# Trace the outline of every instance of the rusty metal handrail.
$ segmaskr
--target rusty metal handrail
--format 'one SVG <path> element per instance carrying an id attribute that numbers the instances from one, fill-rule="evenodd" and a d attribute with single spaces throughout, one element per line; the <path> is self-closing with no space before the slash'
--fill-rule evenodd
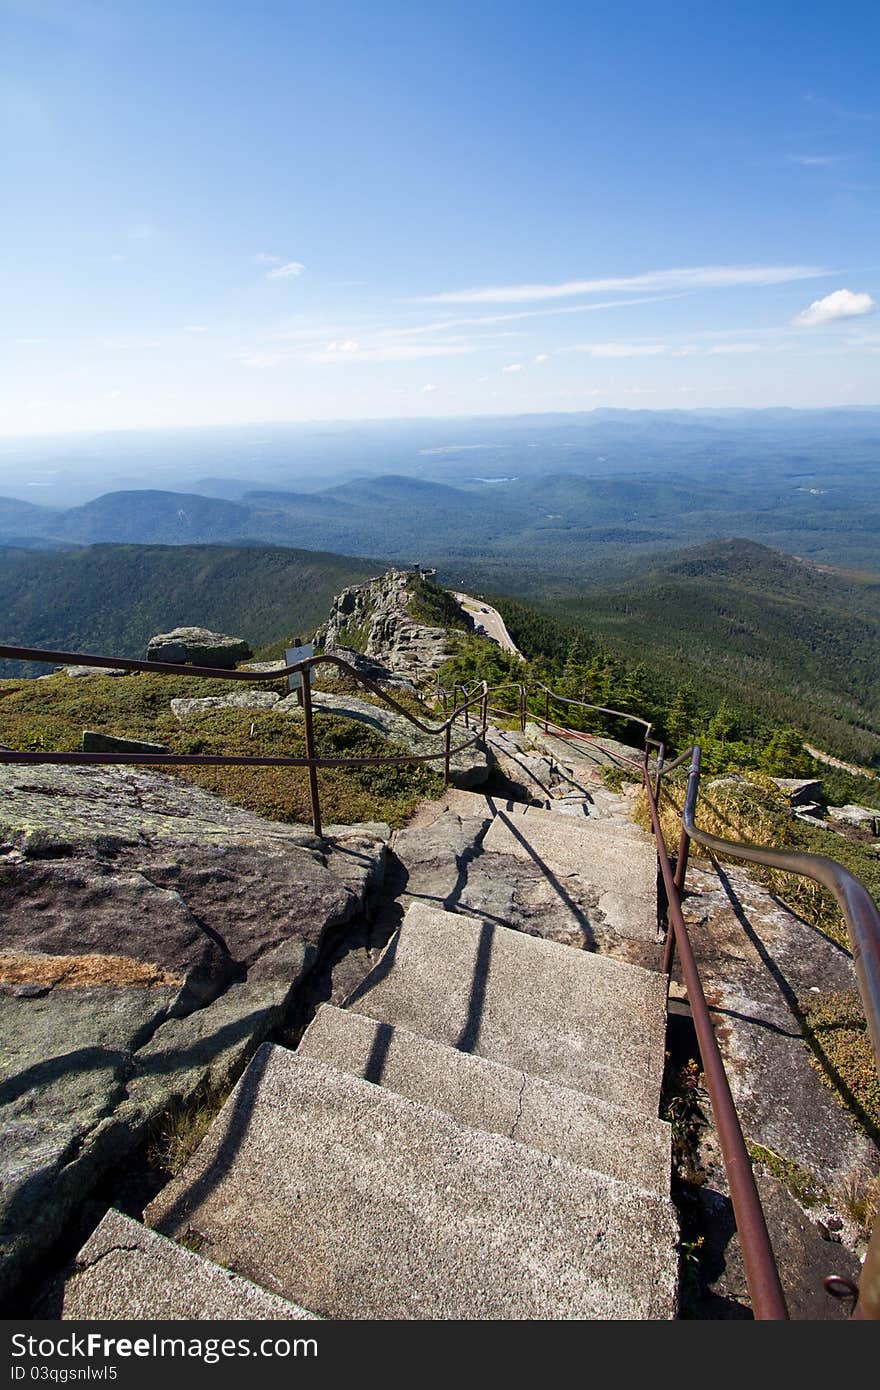
<path id="1" fill-rule="evenodd" d="M 651 736 L 652 725 L 640 717 L 558 695 L 540 682 L 537 687 L 545 692 L 545 730 L 549 730 L 549 698 L 640 724 L 646 729 L 642 770 L 671 924 L 664 964 L 671 971 L 673 945 L 677 945 L 740 1235 L 746 1276 L 756 1319 L 784 1319 L 788 1314 L 751 1166 L 680 904 L 691 839 L 715 852 L 811 877 L 833 891 L 847 922 L 859 987 L 876 1057 L 880 1061 L 880 914 L 861 881 L 831 859 L 727 841 L 698 830 L 695 820 L 700 774 L 700 749 L 698 745 L 665 764 L 665 745 Z M 341 658 L 326 654 L 268 672 L 240 671 L 0 646 L 0 657 L 227 680 L 273 681 L 324 663 L 336 665 L 427 735 L 444 734 L 443 752 L 366 758 L 321 758 L 314 751 L 310 681 L 305 677 L 301 688 L 306 736 L 307 758 L 121 753 L 45 753 L 0 749 L 0 762 L 25 762 L 89 764 L 304 766 L 309 770 L 315 833 L 322 835 L 316 770 L 324 766 L 344 767 L 430 762 L 442 757 L 447 783 L 451 755 L 486 740 L 490 689 L 484 680 L 474 696 L 463 684 L 453 687 L 453 711 L 436 728 L 426 724 Z M 658 801 L 662 777 L 690 758 L 691 762 L 676 869 L 674 875 L 659 820 Z M 870 1241 L 854 1317 L 880 1319 L 880 1222 Z M 482 728 L 471 738 L 453 748 L 450 735 L 455 720 L 478 704 Z M 525 725 L 528 693 L 525 684 L 509 682 L 493 690 L 518 689 L 520 722 Z M 596 742 L 596 736 L 554 725 L 562 735 Z M 649 749 L 656 747 L 655 781 L 652 785 Z M 446 711 L 447 693 L 437 682 L 437 691 Z M 466 698 L 460 706 L 455 699 L 459 688 Z"/>
<path id="2" fill-rule="evenodd" d="M 429 734 L 443 733 L 454 715 L 436 727 L 427 726 L 379 686 L 343 659 L 333 654 L 320 654 L 305 658 L 300 662 L 267 671 L 228 669 L 134 659 L 96 656 L 79 653 L 60 652 L 0 645 L 0 659 L 30 660 L 61 665 L 88 665 L 101 668 L 200 678 L 253 682 L 272 682 L 326 663 L 335 666 L 347 674 L 422 731 Z M 469 703 L 477 703 L 481 696 L 477 695 Z"/>
<path id="3" fill-rule="evenodd" d="M 698 1034 L 697 1011 L 706 1005 L 680 907 L 691 839 L 714 854 L 739 859 L 810 878 L 828 889 L 834 895 L 846 923 L 858 988 L 877 1068 L 880 1074 L 880 912 L 867 889 L 855 875 L 830 857 L 804 852 L 787 851 L 724 839 L 697 828 L 696 816 L 701 770 L 701 749 L 697 743 L 662 769 L 663 775 L 690 758 L 678 860 L 673 878 L 660 825 L 657 801 L 660 784 L 652 788 L 647 768 L 647 748 L 644 774 L 653 829 L 667 894 L 673 930 L 668 939 L 664 967 L 671 971 L 673 945 L 677 946 Z M 880 1321 L 880 1221 L 871 1236 L 859 1284 L 859 1293 L 853 1317 Z M 757 1254 L 760 1277 L 764 1264 L 760 1231 L 755 1234 L 751 1199 L 747 1194 L 745 1219 L 751 1236 L 742 1242 L 745 1263 L 747 1242 Z M 732 1103 L 725 1077 L 720 1111 L 729 1125 L 728 1102 Z M 722 1147 L 721 1122 L 714 1095 L 712 1099 Z M 733 1172 L 725 1154 L 735 1212 Z M 707 1008 L 700 1026 L 710 1023 Z M 734 1136 L 737 1168 L 741 1158 Z M 710 1052 L 717 1049 L 713 1030 Z M 691 981 L 697 994 L 692 996 Z M 701 1056 L 705 1059 L 700 1038 Z"/>
<path id="4" fill-rule="evenodd" d="M 139 752 L 97 752 L 0 750 L 0 763 L 27 764 L 98 765 L 304 767 L 308 769 L 313 829 L 319 839 L 323 835 L 317 769 L 321 767 L 358 767 L 432 762 L 443 758 L 445 783 L 449 782 L 451 757 L 485 740 L 488 717 L 488 684 L 482 681 L 477 694 L 468 697 L 463 705 L 454 707 L 450 715 L 435 728 L 425 723 L 343 659 L 330 654 L 307 657 L 303 661 L 269 671 L 244 671 L 108 657 L 0 645 L 0 659 L 30 660 L 63 665 L 77 665 L 206 679 L 274 681 L 298 672 L 302 677 L 301 691 L 306 749 L 306 758 L 233 755 L 192 755 Z M 436 753 L 350 758 L 325 757 L 316 755 L 309 669 L 327 663 L 345 672 L 426 735 L 444 735 L 444 747 Z M 482 725 L 471 738 L 453 747 L 450 734 L 455 720 L 478 704 Z"/>
<path id="5" fill-rule="evenodd" d="M 641 725 L 646 731 L 644 737 L 647 742 L 653 727 L 652 722 L 646 720 L 639 716 L 629 713 L 588 703 L 588 702 L 570 697 L 564 697 L 551 690 L 541 682 L 535 682 L 535 688 L 544 692 L 547 697 L 547 704 L 551 698 L 562 704 L 578 706 L 578 707 L 605 714 Z"/>
<path id="6" fill-rule="evenodd" d="M 680 890 L 674 878 L 661 828 L 654 788 L 651 782 L 646 751 L 643 773 L 660 868 L 666 894 L 671 928 L 677 946 L 717 1132 L 730 1188 L 731 1201 L 740 1238 L 744 1266 L 755 1318 L 759 1320 L 784 1320 L 789 1316 L 753 1172 L 681 908 Z"/>

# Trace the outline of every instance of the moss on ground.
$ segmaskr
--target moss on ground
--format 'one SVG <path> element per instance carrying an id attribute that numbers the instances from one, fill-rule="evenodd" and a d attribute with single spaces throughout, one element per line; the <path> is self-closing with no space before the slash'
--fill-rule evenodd
<path id="1" fill-rule="evenodd" d="M 803 1165 L 747 1138 L 746 1146 L 754 1168 L 768 1172 L 778 1179 L 806 1209 L 828 1200 L 828 1191 L 812 1171 Z"/>
<path id="2" fill-rule="evenodd" d="M 182 725 L 170 709 L 171 698 L 199 698 L 230 693 L 231 682 L 140 673 L 121 677 L 70 678 L 62 674 L 46 680 L 0 682 L 0 742 L 14 748 L 41 751 L 79 750 L 85 728 L 164 744 L 175 753 L 305 757 L 305 741 L 301 722 L 273 711 L 223 709 L 192 715 Z M 318 771 L 324 824 L 378 819 L 399 827 L 421 799 L 441 793 L 443 772 L 424 764 L 403 764 Z M 311 816 L 308 775 L 306 768 L 233 768 L 174 768 L 175 775 L 221 795 L 232 803 L 277 821 L 308 822 Z M 408 750 L 354 720 L 316 712 L 315 727 L 317 751 L 324 756 L 363 758 L 405 754 Z M 257 687 L 286 694 L 284 681 L 254 682 Z"/>
<path id="3" fill-rule="evenodd" d="M 880 859 L 870 844 L 854 841 L 819 827 L 813 827 L 792 816 L 788 800 L 764 773 L 747 773 L 742 781 L 724 781 L 713 785 L 702 782 L 696 820 L 701 830 L 719 837 L 787 850 L 813 853 L 831 857 L 853 873 L 863 882 L 880 907 Z M 829 891 L 809 878 L 748 864 L 749 871 L 798 913 L 847 950 L 851 949 L 845 924 L 835 898 Z M 663 780 L 659 809 L 663 837 L 671 853 L 678 842 L 688 773 L 681 768 Z M 641 792 L 636 805 L 636 820 L 646 828 L 650 828 L 646 792 Z M 745 864 L 731 857 L 729 862 Z"/>
<path id="4" fill-rule="evenodd" d="M 854 992 L 834 992 L 808 996 L 800 1002 L 807 1029 L 815 1047 L 811 1060 L 824 1083 L 840 1094 L 833 1077 L 820 1059 L 820 1054 L 843 1080 L 864 1126 L 876 1143 L 880 1143 L 880 1084 L 866 1023 L 858 995 Z"/>

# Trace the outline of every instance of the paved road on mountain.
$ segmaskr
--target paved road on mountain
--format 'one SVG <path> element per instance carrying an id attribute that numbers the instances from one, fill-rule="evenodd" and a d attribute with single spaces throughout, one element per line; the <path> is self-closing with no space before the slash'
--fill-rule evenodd
<path id="1" fill-rule="evenodd" d="M 482 601 L 464 593 L 457 592 L 453 596 L 473 618 L 478 627 L 482 627 L 487 635 L 504 650 L 515 655 L 522 656 L 512 639 L 499 612 Z"/>

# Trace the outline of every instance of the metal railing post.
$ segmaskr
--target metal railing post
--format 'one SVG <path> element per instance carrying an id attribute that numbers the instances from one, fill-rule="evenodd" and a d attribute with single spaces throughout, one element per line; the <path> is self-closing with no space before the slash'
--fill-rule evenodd
<path id="1" fill-rule="evenodd" d="M 314 761 L 316 757 L 311 694 L 311 668 L 306 668 L 302 673 L 302 683 L 301 687 L 305 732 L 306 755 L 309 760 L 308 768 L 313 828 L 316 836 L 322 839 L 322 829 L 317 768 Z"/>
<path id="2" fill-rule="evenodd" d="M 520 727 L 522 732 L 525 732 L 527 717 L 527 698 L 525 685 L 521 684 L 519 688 L 520 698 Z"/>
<path id="3" fill-rule="evenodd" d="M 549 691 L 545 689 L 545 715 L 544 720 L 545 730 L 545 734 L 549 732 Z"/>
<path id="4" fill-rule="evenodd" d="M 450 779 L 451 741 L 451 724 L 446 726 L 445 735 L 444 762 L 444 786 L 448 788 Z"/>
<path id="5" fill-rule="evenodd" d="M 690 843 L 690 837 L 683 818 L 677 856 L 674 882 L 679 894 L 683 894 L 688 863 Z M 699 790 L 701 759 L 701 750 L 696 744 L 692 751 L 692 760 L 688 779 L 687 798 L 693 795 L 694 809 Z"/>
<path id="6" fill-rule="evenodd" d="M 665 757 L 665 744 L 661 742 L 658 747 L 656 772 L 654 788 L 655 798 L 659 800 Z"/>

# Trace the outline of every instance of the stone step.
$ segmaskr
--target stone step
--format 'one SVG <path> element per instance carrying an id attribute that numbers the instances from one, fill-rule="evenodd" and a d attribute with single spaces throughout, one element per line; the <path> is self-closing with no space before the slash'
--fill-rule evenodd
<path id="1" fill-rule="evenodd" d="M 498 811 L 483 840 L 483 852 L 513 855 L 534 865 L 553 882 L 563 886 L 566 878 L 573 876 L 590 884 L 598 895 L 597 914 L 616 934 L 640 941 L 657 942 L 657 873 L 655 848 L 649 837 L 639 830 L 636 836 L 615 824 L 588 819 L 576 819 L 535 808 L 513 811 Z"/>
<path id="2" fill-rule="evenodd" d="M 314 1319 L 314 1315 L 166 1238 L 111 1208 L 80 1251 L 61 1294 L 60 1317 L 64 1320 L 273 1320 Z"/>
<path id="3" fill-rule="evenodd" d="M 654 863 L 656 859 L 652 838 L 629 818 L 628 809 L 619 807 L 617 797 L 610 795 L 605 799 L 597 792 L 594 800 L 585 802 L 585 811 L 577 820 L 578 827 L 588 821 L 590 832 L 595 831 L 597 836 L 605 835 L 610 841 L 621 841 L 647 849 Z M 546 817 L 546 825 L 558 828 L 558 817 L 565 801 L 577 806 L 580 799 L 576 794 L 560 796 L 543 807 L 516 801 L 505 802 L 496 801 L 491 814 L 508 818 L 529 816 L 533 826 Z"/>
<path id="4" fill-rule="evenodd" d="M 306 1057 L 264 1044 L 186 1168 L 148 1208 L 147 1219 L 178 1239 L 197 1231 L 205 1255 L 320 1315 L 340 1319 L 569 1319 L 668 1318 L 675 1315 L 677 1223 L 670 1203 L 513 1141 L 464 1127 L 447 1115 Z"/>
<path id="5" fill-rule="evenodd" d="M 460 1123 L 508 1138 L 610 1176 L 659 1196 L 669 1196 L 671 1157 L 670 1127 L 666 1122 L 632 1112 L 469 1053 L 461 1052 L 413 1033 L 331 1005 L 322 1005 L 299 1045 L 298 1053 L 364 1078 L 408 1098 L 442 1110 Z"/>
<path id="6" fill-rule="evenodd" d="M 580 951 L 497 925 L 416 903 L 408 910 L 401 928 L 368 976 L 344 1003 L 361 1013 L 453 1047 L 612 1102 L 624 1108 L 656 1116 L 664 1064 L 666 979 L 657 973 L 610 957 Z"/>
<path id="7" fill-rule="evenodd" d="M 622 768 L 633 781 L 640 781 L 643 752 L 640 748 L 623 744 L 616 740 L 603 736 L 592 739 L 566 738 L 544 732 L 543 726 L 534 722 L 527 722 L 525 733 L 530 742 L 556 758 L 561 762 L 580 767 L 585 771 L 608 766 Z"/>

